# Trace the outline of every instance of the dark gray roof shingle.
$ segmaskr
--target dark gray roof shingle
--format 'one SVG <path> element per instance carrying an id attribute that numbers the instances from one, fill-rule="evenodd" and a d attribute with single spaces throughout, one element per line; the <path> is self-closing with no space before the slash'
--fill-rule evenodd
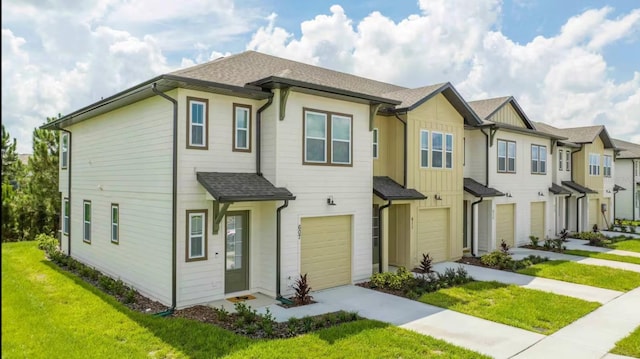
<path id="1" fill-rule="evenodd" d="M 627 189 L 619 185 L 615 184 L 613 190 L 615 192 L 626 190 Z"/>
<path id="2" fill-rule="evenodd" d="M 583 186 L 572 181 L 562 181 L 562 185 L 563 185 L 577 192 L 585 194 L 597 194 L 598 192 L 591 189 Z"/>
<path id="3" fill-rule="evenodd" d="M 283 200 L 294 200 L 295 196 L 285 188 L 277 188 L 263 177 L 253 173 L 233 173 L 211 172 L 197 172 L 197 180 L 216 200 L 222 203 L 229 202 L 260 201 Z"/>
<path id="4" fill-rule="evenodd" d="M 385 200 L 417 200 L 426 199 L 427 197 L 414 189 L 409 189 L 405 188 L 387 176 L 373 176 L 373 192 L 379 197 Z"/>
<path id="5" fill-rule="evenodd" d="M 558 194 L 567 195 L 572 193 L 572 192 L 559 185 L 555 183 L 552 183 L 552 185 L 549 189 L 550 192 L 554 194 Z"/>
<path id="6" fill-rule="evenodd" d="M 505 194 L 493 188 L 488 187 L 478 182 L 471 178 L 464 178 L 464 190 L 469 193 L 477 197 L 493 197 L 504 196 Z"/>
<path id="7" fill-rule="evenodd" d="M 612 139 L 616 147 L 621 150 L 621 151 L 617 158 L 624 159 L 629 159 L 640 158 L 640 144 L 630 142 L 617 139 Z"/>

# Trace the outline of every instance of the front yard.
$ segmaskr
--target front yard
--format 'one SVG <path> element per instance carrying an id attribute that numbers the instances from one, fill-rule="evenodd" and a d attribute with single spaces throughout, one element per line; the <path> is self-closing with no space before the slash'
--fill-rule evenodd
<path id="1" fill-rule="evenodd" d="M 615 347 L 611 351 L 612 353 L 617 354 L 640 358 L 640 325 L 628 336 L 624 338 L 617 342 Z"/>
<path id="2" fill-rule="evenodd" d="M 593 258 L 623 262 L 635 264 L 640 264 L 640 257 L 627 256 L 621 255 L 612 254 L 604 252 L 596 252 L 584 250 L 572 249 L 574 250 L 565 250 L 564 254 L 574 255 Z"/>
<path id="3" fill-rule="evenodd" d="M 636 252 L 640 253 L 640 239 L 634 239 L 630 240 L 627 240 L 614 243 L 608 246 L 611 248 L 621 250 Z"/>
<path id="4" fill-rule="evenodd" d="M 486 358 L 480 354 L 422 335 L 372 320 L 360 320 L 288 339 L 270 340 L 250 339 L 207 323 L 179 318 L 159 318 L 133 311 L 95 287 L 50 263 L 34 242 L 2 243 L 2 358 L 49 358 L 53 357 L 84 358 L 90 353 L 92 358 L 143 358 L 290 357 L 323 358 L 363 357 L 444 358 Z"/>

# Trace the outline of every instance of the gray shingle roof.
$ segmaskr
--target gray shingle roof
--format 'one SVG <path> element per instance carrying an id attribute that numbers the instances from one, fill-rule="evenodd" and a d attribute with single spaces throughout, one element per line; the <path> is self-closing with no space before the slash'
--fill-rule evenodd
<path id="1" fill-rule="evenodd" d="M 622 191 L 620 190 L 625 190 L 627 189 L 619 185 L 615 184 L 613 190 L 615 192 Z"/>
<path id="2" fill-rule="evenodd" d="M 640 158 L 640 144 L 630 142 L 617 139 L 613 139 L 614 144 L 617 148 L 621 149 L 621 151 L 617 158 L 626 159 L 636 158 Z"/>
<path id="3" fill-rule="evenodd" d="M 614 148 L 616 147 L 614 143 L 603 125 L 590 126 L 567 128 L 558 128 L 544 123 L 536 122 L 535 125 L 541 131 L 552 134 L 567 137 L 567 142 L 579 144 L 592 143 L 599 135 L 603 142 L 605 147 L 606 148 Z"/>
<path id="4" fill-rule="evenodd" d="M 382 94 L 385 97 L 387 97 L 401 101 L 401 103 L 396 107 L 401 108 L 409 108 L 423 99 L 431 95 L 438 90 L 443 87 L 447 83 L 442 83 L 438 84 L 432 85 L 411 89 L 405 88 Z"/>
<path id="5" fill-rule="evenodd" d="M 493 188 L 488 187 L 478 182 L 471 178 L 464 178 L 464 190 L 469 193 L 477 197 L 491 197 L 504 196 L 505 194 Z"/>
<path id="6" fill-rule="evenodd" d="M 511 95 L 506 97 L 501 97 L 489 99 L 472 101 L 468 102 L 469 106 L 474 110 L 481 119 L 486 120 L 494 113 L 511 99 Z"/>
<path id="7" fill-rule="evenodd" d="M 558 194 L 567 195 L 572 193 L 572 192 L 559 185 L 555 183 L 552 183 L 552 185 L 549 189 L 550 192 L 554 194 Z"/>
<path id="8" fill-rule="evenodd" d="M 222 203 L 229 202 L 258 201 L 285 200 L 294 200 L 295 196 L 285 188 L 277 188 L 263 177 L 253 173 L 233 173 L 211 172 L 197 172 L 197 180 L 216 200 Z"/>
<path id="9" fill-rule="evenodd" d="M 387 176 L 373 176 L 373 192 L 379 197 L 385 200 L 417 200 L 426 199 L 427 197 L 414 189 L 409 189 L 405 188 Z"/>
<path id="10" fill-rule="evenodd" d="M 572 181 L 562 181 L 562 185 L 563 185 L 575 191 L 580 193 L 593 194 L 597 194 L 598 192 L 591 189 L 583 186 Z"/>

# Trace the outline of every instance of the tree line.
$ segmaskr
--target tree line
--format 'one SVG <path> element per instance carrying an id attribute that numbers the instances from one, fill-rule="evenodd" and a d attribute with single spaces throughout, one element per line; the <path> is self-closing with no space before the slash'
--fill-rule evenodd
<path id="1" fill-rule="evenodd" d="M 59 148 L 57 131 L 45 130 L 37 128 L 33 130 L 33 153 L 25 164 L 20 160 L 16 149 L 17 145 L 16 139 L 11 137 L 2 124 L 2 242 L 12 241 L 33 240 L 37 234 L 42 233 L 57 236 L 60 224 L 61 200 L 58 185 L 59 179 L 58 174 Z M 47 118 L 48 123 L 56 118 Z"/>

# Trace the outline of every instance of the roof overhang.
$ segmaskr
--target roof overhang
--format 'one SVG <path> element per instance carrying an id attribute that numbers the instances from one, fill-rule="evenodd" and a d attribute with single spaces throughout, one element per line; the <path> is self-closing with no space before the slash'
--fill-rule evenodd
<path id="1" fill-rule="evenodd" d="M 618 192 L 622 190 L 623 191 L 627 189 L 623 187 L 616 184 L 615 183 L 613 189 L 614 193 Z"/>
<path id="2" fill-rule="evenodd" d="M 597 194 L 598 192 L 587 187 L 585 187 L 572 181 L 562 181 L 562 185 L 567 187 L 576 192 L 577 192 L 585 194 Z"/>
<path id="3" fill-rule="evenodd" d="M 532 136 L 552 139 L 553 140 L 566 140 L 567 137 L 560 136 L 539 131 L 531 129 L 514 126 L 498 122 L 493 122 L 492 127 L 511 132 L 526 134 Z"/>
<path id="4" fill-rule="evenodd" d="M 426 196 L 414 189 L 409 189 L 402 186 L 389 177 L 387 176 L 373 176 L 373 193 L 384 200 L 418 200 L 427 199 L 427 196 Z"/>
<path id="5" fill-rule="evenodd" d="M 464 178 L 464 190 L 472 195 L 476 197 L 492 197 L 505 196 L 505 194 L 493 188 L 484 185 L 478 182 L 471 178 Z"/>
<path id="6" fill-rule="evenodd" d="M 553 194 L 558 195 L 570 195 L 573 193 L 572 192 L 561 186 L 553 182 L 551 187 L 549 187 L 549 191 Z"/>
<path id="7" fill-rule="evenodd" d="M 211 172 L 197 172 L 196 176 L 198 181 L 217 202 L 224 203 L 259 201 L 295 200 L 295 196 L 285 188 L 276 187 L 263 177 L 253 173 L 233 173 Z"/>

